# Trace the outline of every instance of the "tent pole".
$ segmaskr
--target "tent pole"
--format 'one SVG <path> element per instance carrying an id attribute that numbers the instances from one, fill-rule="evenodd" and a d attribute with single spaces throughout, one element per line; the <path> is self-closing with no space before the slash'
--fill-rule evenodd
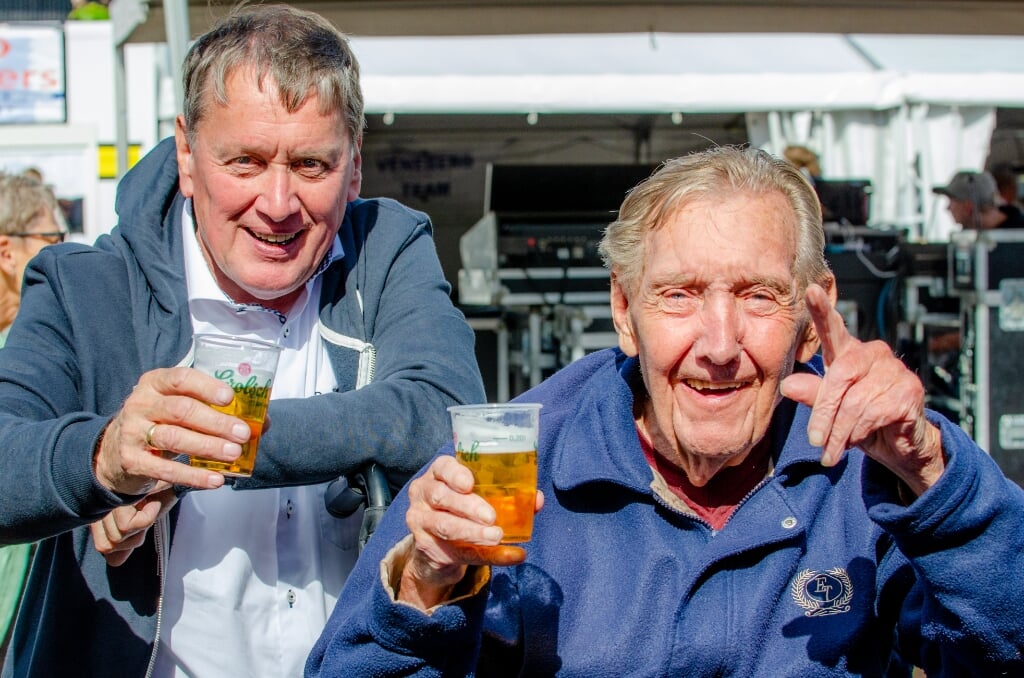
<path id="1" fill-rule="evenodd" d="M 183 95 L 182 64 L 191 38 L 187 0 L 163 0 L 166 40 L 169 52 L 171 71 L 175 90 L 175 112 L 179 114 L 182 110 Z"/>

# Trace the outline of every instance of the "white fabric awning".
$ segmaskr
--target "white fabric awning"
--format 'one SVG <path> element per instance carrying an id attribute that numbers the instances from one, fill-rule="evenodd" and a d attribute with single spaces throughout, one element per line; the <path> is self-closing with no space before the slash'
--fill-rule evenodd
<path id="1" fill-rule="evenodd" d="M 649 34 L 440 37 L 352 37 L 353 45 L 361 63 L 368 112 L 421 113 L 494 113 L 739 112 L 779 110 L 884 110 L 906 103 L 931 102 L 952 105 L 1024 106 L 1024 37 L 989 37 L 804 34 Z"/>

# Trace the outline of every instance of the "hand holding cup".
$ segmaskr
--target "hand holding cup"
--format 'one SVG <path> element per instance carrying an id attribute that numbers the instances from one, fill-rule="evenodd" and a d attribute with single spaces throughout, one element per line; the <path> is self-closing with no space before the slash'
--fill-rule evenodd
<path id="1" fill-rule="evenodd" d="M 537 443 L 539 431 L 539 411 L 542 405 L 530 403 L 512 403 L 458 406 L 450 408 L 456 457 L 458 461 L 472 472 L 474 479 L 473 492 L 486 500 L 493 508 L 497 516 L 495 523 L 504 532 L 500 543 L 507 544 L 527 542 L 531 539 L 537 487 Z"/>
<path id="2" fill-rule="evenodd" d="M 281 348 L 267 342 L 227 336 L 200 334 L 195 337 L 195 354 L 193 367 L 220 380 L 231 387 L 234 392 L 234 399 L 226 406 L 211 404 L 217 410 L 238 417 L 247 423 L 251 432 L 250 438 L 242 447 L 242 453 L 235 461 L 227 462 L 193 456 L 190 462 L 192 466 L 217 471 L 227 476 L 248 477 L 252 475 L 259 442 L 261 436 Z"/>

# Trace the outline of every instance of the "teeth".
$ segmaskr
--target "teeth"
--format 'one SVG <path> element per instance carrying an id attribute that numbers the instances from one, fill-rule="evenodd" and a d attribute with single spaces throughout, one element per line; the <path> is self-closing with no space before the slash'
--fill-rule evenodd
<path id="1" fill-rule="evenodd" d="M 285 234 L 260 234 L 253 232 L 251 232 L 254 237 L 262 241 L 273 244 L 283 244 L 291 241 L 298 237 L 299 233 Z"/>
<path id="2" fill-rule="evenodd" d="M 743 384 L 743 382 L 711 382 L 695 379 L 688 379 L 684 382 L 692 388 L 696 390 L 726 390 L 740 388 Z"/>

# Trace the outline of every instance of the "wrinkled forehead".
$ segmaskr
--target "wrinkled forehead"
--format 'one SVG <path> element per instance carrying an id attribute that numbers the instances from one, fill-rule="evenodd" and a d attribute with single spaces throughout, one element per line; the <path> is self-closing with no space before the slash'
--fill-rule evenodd
<path id="1" fill-rule="evenodd" d="M 761 277 L 770 277 L 776 282 L 772 285 L 789 287 L 796 284 L 797 238 L 797 216 L 784 194 L 772 191 L 760 193 L 743 192 L 728 194 L 707 193 L 680 201 L 677 207 L 664 215 L 657 227 L 648 230 L 642 239 L 643 252 L 641 278 L 652 268 L 657 267 L 663 272 L 678 268 L 677 275 L 706 279 L 717 270 L 730 270 L 732 275 L 751 280 Z"/>

